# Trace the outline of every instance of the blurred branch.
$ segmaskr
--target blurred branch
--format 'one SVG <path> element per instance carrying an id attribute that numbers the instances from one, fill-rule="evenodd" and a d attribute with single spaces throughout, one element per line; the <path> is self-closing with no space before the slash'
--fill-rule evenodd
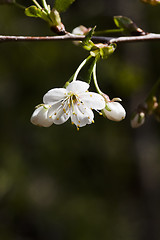
<path id="1" fill-rule="evenodd" d="M 69 33 L 66 34 L 61 36 L 8 36 L 0 35 L 0 42 L 16 41 L 65 41 L 63 40 L 78 41 L 82 40 L 86 37 L 84 36 L 71 34 Z M 112 43 L 116 43 L 131 42 L 148 41 L 155 40 L 160 40 L 160 34 L 148 33 L 148 34 L 141 36 L 126 36 L 114 38 L 112 37 L 94 36 L 91 37 L 92 41 L 93 41 L 110 44 Z"/>

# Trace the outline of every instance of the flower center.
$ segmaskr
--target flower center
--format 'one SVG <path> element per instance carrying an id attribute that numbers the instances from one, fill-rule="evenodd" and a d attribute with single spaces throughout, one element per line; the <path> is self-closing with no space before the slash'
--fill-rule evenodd
<path id="1" fill-rule="evenodd" d="M 77 102 L 77 98 L 78 96 L 74 93 L 70 91 L 68 95 L 69 95 L 69 99 L 70 103 L 75 104 Z"/>
<path id="2" fill-rule="evenodd" d="M 74 94 L 71 96 L 72 98 L 73 103 L 75 103 L 77 100 L 76 96 Z"/>

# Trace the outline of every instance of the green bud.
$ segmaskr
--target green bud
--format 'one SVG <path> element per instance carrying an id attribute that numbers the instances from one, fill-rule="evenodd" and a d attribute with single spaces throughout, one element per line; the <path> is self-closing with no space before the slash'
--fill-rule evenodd
<path id="1" fill-rule="evenodd" d="M 111 44 L 109 45 L 108 45 L 104 47 L 100 48 L 100 54 L 103 59 L 109 58 L 107 57 L 109 56 L 114 52 L 116 48 L 116 44 Z"/>
<path id="2" fill-rule="evenodd" d="M 132 35 L 145 35 L 145 32 L 141 29 L 129 18 L 122 16 L 114 16 L 114 21 L 117 27 L 124 30 L 124 32 L 128 33 L 126 34 L 130 33 Z"/>
<path id="3" fill-rule="evenodd" d="M 50 23 L 50 27 L 52 31 L 60 35 L 64 35 L 66 33 L 65 28 L 61 21 L 61 18 L 59 13 L 56 9 L 52 9 L 51 14 L 50 12 L 49 16 L 51 20 Z"/>

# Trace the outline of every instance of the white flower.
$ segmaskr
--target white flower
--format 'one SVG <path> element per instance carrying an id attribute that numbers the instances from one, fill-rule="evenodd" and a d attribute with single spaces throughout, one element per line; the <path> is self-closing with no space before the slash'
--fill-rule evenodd
<path id="1" fill-rule="evenodd" d="M 115 102 L 116 100 L 120 101 L 120 99 L 118 98 L 116 98 L 111 101 L 107 102 L 105 107 L 102 111 L 104 116 L 106 117 L 110 120 L 115 121 L 120 121 L 124 119 L 126 115 L 126 111 L 125 110 L 121 104 L 117 102 Z"/>
<path id="2" fill-rule="evenodd" d="M 68 120 L 71 116 L 71 122 L 77 126 L 77 128 L 85 126 L 86 124 L 90 124 L 94 122 L 94 115 L 92 109 L 99 110 L 103 109 L 105 107 L 105 103 L 104 99 L 100 94 L 92 92 L 88 92 L 89 84 L 78 80 L 72 82 L 65 88 L 55 88 L 50 90 L 45 94 L 43 98 L 44 106 L 47 106 L 46 109 L 42 106 L 36 109 L 32 116 L 31 121 L 34 124 L 44 126 L 50 126 L 52 123 L 57 124 L 62 124 Z"/>
<path id="3" fill-rule="evenodd" d="M 41 104 L 37 106 L 31 117 L 31 119 L 30 119 L 32 124 L 43 127 L 48 127 L 52 125 L 53 123 L 53 121 L 49 118 L 48 117 L 48 111 L 51 106 L 46 104 Z"/>

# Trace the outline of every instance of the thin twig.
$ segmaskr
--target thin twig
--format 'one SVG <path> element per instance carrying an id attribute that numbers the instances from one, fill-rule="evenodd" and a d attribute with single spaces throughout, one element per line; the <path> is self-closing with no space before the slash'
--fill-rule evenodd
<path id="1" fill-rule="evenodd" d="M 67 34 L 60 36 L 8 36 L 0 35 L 0 42 L 17 41 L 15 42 L 22 41 L 65 41 L 63 40 L 78 41 L 83 40 L 85 36 L 75 35 L 68 33 Z M 148 34 L 141 36 L 126 36 L 114 38 L 112 37 L 94 36 L 90 39 L 92 39 L 92 41 L 104 43 L 117 43 L 130 42 L 149 41 L 156 40 L 160 40 L 160 34 L 148 33 L 150 34 Z"/>

